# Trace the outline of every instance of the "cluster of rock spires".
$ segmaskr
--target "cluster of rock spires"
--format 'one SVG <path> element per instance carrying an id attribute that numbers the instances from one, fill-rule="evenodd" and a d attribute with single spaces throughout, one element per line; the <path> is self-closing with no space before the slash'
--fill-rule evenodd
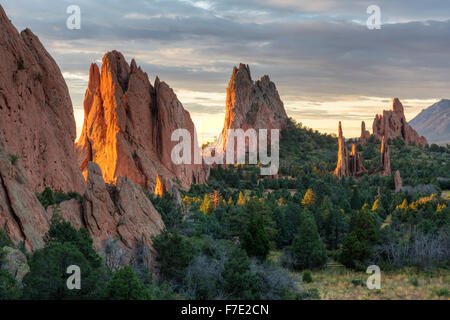
<path id="1" fill-rule="evenodd" d="M 338 131 L 338 143 L 339 147 L 338 152 L 338 159 L 337 166 L 335 170 L 335 174 L 340 180 L 342 177 L 353 176 L 357 176 L 363 172 L 367 172 L 362 163 L 362 154 L 356 151 L 355 143 L 354 145 L 353 143 L 351 153 L 348 149 L 343 134 L 341 122 L 339 122 Z"/>
<path id="2" fill-rule="evenodd" d="M 418 134 L 407 122 L 404 113 L 404 107 L 398 98 L 394 98 L 392 108 L 392 110 L 384 110 L 382 115 L 376 115 L 373 124 L 373 136 L 380 141 L 382 141 L 383 137 L 388 140 L 391 139 L 400 138 L 407 144 L 414 144 L 420 146 L 424 146 L 428 143 L 426 138 Z M 360 144 L 366 144 L 368 140 L 371 136 L 369 131 L 366 130 L 365 123 L 363 120 L 361 127 L 361 131 Z"/>
<path id="3" fill-rule="evenodd" d="M 338 153 L 338 157 L 337 166 L 334 173 L 339 179 L 350 176 L 357 177 L 364 172 L 369 172 L 364 167 L 362 161 L 362 155 L 360 152 L 356 152 L 356 146 L 353 142 L 351 152 L 349 152 L 345 138 L 343 134 L 341 122 L 339 122 L 338 131 L 338 147 L 339 145 Z M 381 163 L 379 171 L 376 173 L 382 176 L 387 176 L 391 174 L 390 158 L 390 154 L 389 147 L 385 139 L 383 137 L 381 147 Z"/>
<path id="4" fill-rule="evenodd" d="M 361 135 L 359 139 L 359 144 L 365 145 L 372 136 L 377 140 L 381 141 L 381 161 L 380 170 L 376 173 L 382 176 L 388 176 L 391 174 L 390 157 L 390 153 L 388 144 L 388 140 L 398 138 L 402 139 L 407 144 L 414 144 L 422 147 L 428 143 L 425 137 L 419 135 L 407 122 L 404 113 L 404 107 L 398 98 L 394 98 L 393 103 L 392 110 L 384 110 L 382 115 L 376 115 L 373 124 L 373 135 L 366 129 L 366 124 L 362 120 L 361 129 Z M 335 174 L 339 179 L 345 176 L 352 176 L 357 177 L 363 172 L 368 172 L 363 166 L 361 154 L 356 152 L 354 143 L 350 154 L 347 148 L 342 132 L 341 124 L 339 121 L 339 135 L 338 139 L 339 145 L 337 166 L 335 170 Z M 402 185 L 399 171 L 395 173 L 396 192 L 401 189 Z"/>
<path id="5" fill-rule="evenodd" d="M 147 75 L 133 62 L 129 66 L 119 52 L 111 52 L 104 56 L 101 74 L 96 64 L 91 66 L 90 79 L 84 103 L 86 114 L 81 138 L 75 148 L 76 127 L 69 92 L 60 70 L 38 39 L 29 29 L 19 34 L 0 6 L 0 144 L 0 227 L 5 230 L 15 244 L 24 243 L 26 248 L 31 251 L 43 247 L 43 237 L 49 228 L 53 214 L 58 213 L 77 228 L 84 227 L 92 234 L 95 248 L 100 251 L 108 238 L 120 239 L 119 244 L 131 253 L 138 245 L 152 249 L 151 236 L 160 233 L 164 226 L 161 216 L 155 209 L 144 191 L 175 192 L 180 188 L 188 188 L 191 183 L 204 183 L 209 173 L 208 168 L 202 165 L 173 165 L 170 156 L 172 147 L 171 132 L 178 128 L 186 129 L 194 136 L 194 126 L 189 114 L 183 107 L 167 84 L 156 79 L 154 86 L 150 84 Z M 42 192 L 45 187 L 64 192 L 74 191 L 82 195 L 82 202 L 71 200 L 44 209 L 35 194 Z"/>

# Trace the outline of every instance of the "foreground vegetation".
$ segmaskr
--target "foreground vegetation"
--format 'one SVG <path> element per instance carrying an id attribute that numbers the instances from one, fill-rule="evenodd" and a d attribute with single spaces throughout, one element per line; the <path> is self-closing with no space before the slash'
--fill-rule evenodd
<path id="1" fill-rule="evenodd" d="M 393 177 L 381 177 L 372 174 L 379 169 L 379 141 L 370 140 L 367 146 L 358 146 L 369 174 L 339 180 L 331 173 L 335 166 L 337 145 L 335 137 L 318 133 L 294 123 L 283 135 L 280 148 L 281 164 L 279 177 L 260 177 L 258 166 L 237 165 L 212 169 L 208 185 L 194 185 L 184 194 L 181 207 L 167 193 L 162 197 L 148 196 L 161 214 L 167 229 L 153 240 L 155 256 L 151 255 L 149 249 L 138 244 L 131 257 L 126 257 L 114 239 L 110 239 L 100 253 L 93 251 L 91 238 L 85 229 L 76 230 L 58 216 L 54 217 L 52 227 L 44 239 L 47 246 L 31 254 L 26 253 L 31 272 L 26 275 L 21 286 L 5 272 L 0 274 L 0 299 L 304 299 L 427 299 L 448 298 L 450 257 L 450 204 L 443 190 L 449 190 L 450 172 L 450 149 L 433 145 L 422 148 L 404 145 L 400 140 L 390 141 L 393 172 L 400 170 L 404 183 L 401 191 L 395 193 Z M 83 287 L 81 291 L 68 291 L 65 286 L 67 264 L 82 265 Z M 373 291 L 364 286 L 367 265 L 379 265 L 382 272 L 382 289 Z M 70 198 L 80 199 L 76 194 L 65 195 L 46 190 L 39 198 L 45 207 Z M 4 235 L 0 247 L 12 245 Z"/>

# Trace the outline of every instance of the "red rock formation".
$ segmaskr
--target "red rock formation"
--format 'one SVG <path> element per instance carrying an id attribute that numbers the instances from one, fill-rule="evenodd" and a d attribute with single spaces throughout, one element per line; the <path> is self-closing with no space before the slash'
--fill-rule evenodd
<path id="1" fill-rule="evenodd" d="M 393 101 L 393 109 L 388 111 L 384 110 L 382 115 L 376 115 L 373 124 L 373 134 L 380 142 L 384 136 L 387 139 L 394 139 L 399 137 L 407 144 L 414 144 L 423 146 L 427 144 L 427 141 L 425 137 L 419 135 L 413 128 L 409 126 L 405 118 L 403 105 L 396 97 Z"/>
<path id="2" fill-rule="evenodd" d="M 141 188 L 126 177 L 119 177 L 115 186 L 105 184 L 100 167 L 95 162 L 88 162 L 87 167 L 87 185 L 82 204 L 72 200 L 64 202 L 57 208 L 57 212 L 73 225 L 77 229 L 82 226 L 86 227 L 93 239 L 96 250 L 100 252 L 108 239 L 120 239 L 121 246 L 130 252 L 136 248 L 136 244 L 141 243 L 153 251 L 151 236 L 159 234 L 164 227 L 161 216 L 154 208 L 151 202 L 144 193 Z M 47 210 L 50 216 L 56 208 L 50 206 Z"/>
<path id="3" fill-rule="evenodd" d="M 402 188 L 402 181 L 399 170 L 398 169 L 395 173 L 394 178 L 395 188 L 395 192 L 397 192 L 401 190 Z"/>
<path id="4" fill-rule="evenodd" d="M 76 129 L 72 105 L 68 89 L 58 66 L 33 33 L 28 28 L 19 34 L 6 15 L 2 7 L 0 7 L 0 138 L 8 147 L 10 152 L 18 156 L 28 180 L 30 191 L 41 191 L 48 186 L 55 190 L 84 192 L 85 183 L 75 161 L 74 142 L 76 135 Z"/>
<path id="5" fill-rule="evenodd" d="M 245 131 L 250 128 L 257 129 L 265 129 L 269 130 L 274 129 L 284 129 L 288 123 L 288 118 L 281 100 L 275 85 L 267 75 L 255 82 L 251 78 L 250 70 L 248 65 L 240 64 L 238 68 L 234 67 L 232 75 L 227 88 L 226 109 L 225 121 L 220 143 L 220 148 L 225 151 L 227 139 L 227 129 L 242 129 Z M 268 141 L 270 142 L 270 133 Z"/>
<path id="6" fill-rule="evenodd" d="M 363 172 L 367 172 L 362 163 L 362 158 L 361 153 L 356 152 L 356 147 L 354 143 L 352 146 L 352 151 L 349 153 L 345 143 L 345 139 L 343 135 L 341 122 L 339 122 L 338 133 L 339 134 L 338 139 L 339 148 L 338 153 L 338 159 L 337 166 L 334 173 L 340 179 L 345 176 L 358 176 Z"/>
<path id="7" fill-rule="evenodd" d="M 390 157 L 390 151 L 385 137 L 382 138 L 381 149 L 381 170 L 380 175 L 383 176 L 387 176 L 391 174 Z"/>
<path id="8" fill-rule="evenodd" d="M 171 153 L 173 148 L 177 143 L 171 141 L 172 132 L 176 129 L 187 129 L 193 138 L 191 143 L 192 157 L 197 150 L 194 142 L 195 128 L 189 114 L 178 100 L 172 89 L 165 83 L 156 78 L 154 88 L 150 83 L 147 74 L 137 67 L 134 60 L 128 65 L 123 56 L 118 52 L 114 51 L 106 54 L 103 59 L 101 74 L 96 64 L 91 65 L 89 84 L 84 101 L 85 117 L 82 133 L 76 147 L 77 154 L 80 167 L 86 177 L 86 169 L 88 161 L 94 161 L 99 164 L 103 172 L 103 178 L 108 183 L 117 183 L 118 177 L 129 177 L 136 183 L 148 189 L 154 189 L 158 173 L 165 184 L 171 184 L 171 181 L 180 180 L 182 188 L 188 188 L 193 183 L 204 183 L 209 172 L 205 166 L 193 164 L 175 165 L 171 159 Z"/>
<path id="9" fill-rule="evenodd" d="M 369 131 L 367 129 L 366 131 L 366 126 L 364 121 L 362 121 L 361 128 L 361 132 L 360 141 L 359 139 L 360 144 L 361 144 L 365 145 L 370 138 L 371 135 Z"/>
<path id="10" fill-rule="evenodd" d="M 101 250 L 108 237 L 119 238 L 123 247 L 132 251 L 138 242 L 151 249 L 151 236 L 159 233 L 165 227 L 162 219 L 140 187 L 136 185 L 128 178 L 120 177 L 115 180 L 116 186 L 105 185 L 100 168 L 94 163 L 84 163 L 88 183 L 87 187 L 77 163 L 74 151 L 75 124 L 70 99 L 66 85 L 57 66 L 33 34 L 28 29 L 19 35 L 0 8 L 0 58 L 0 85 L 0 228 L 4 229 L 16 245 L 23 241 L 28 250 L 40 249 L 44 244 L 43 237 L 48 230 L 52 216 L 56 213 L 60 214 L 76 228 L 86 227 L 92 236 L 96 250 Z M 158 96 L 158 92 L 163 90 L 161 105 L 154 110 L 157 120 L 169 125 L 174 122 L 184 124 L 178 113 L 186 113 L 174 101 L 163 84 L 158 84 L 156 92 L 140 90 L 147 77 L 132 63 L 128 74 L 124 73 L 129 65 L 117 58 L 105 67 L 115 72 L 105 72 L 103 80 L 94 65 L 85 105 L 88 112 L 83 139 L 86 144 L 79 146 L 79 153 L 95 157 L 107 165 L 112 161 L 116 161 L 121 165 L 118 172 L 127 172 L 127 166 L 140 172 L 148 167 L 138 165 L 156 162 L 145 154 L 142 149 L 129 147 L 148 143 L 145 134 L 150 133 L 150 145 L 153 139 L 164 141 L 166 132 L 152 134 L 152 126 L 144 127 L 150 122 L 143 117 L 145 110 L 150 114 L 150 95 Z M 34 193 L 47 186 L 56 189 L 84 193 L 83 204 L 72 200 L 44 209 Z M 104 149 L 96 150 L 90 137 L 98 137 L 109 143 Z M 129 87 L 126 95 L 119 94 L 124 86 Z M 127 164 L 129 154 L 135 162 Z M 87 127 L 92 122 L 100 125 Z M 104 113 L 103 104 L 109 108 Z M 115 148 L 124 152 L 114 153 Z M 194 175 L 186 169 L 186 174 Z M 161 111 L 157 108 L 167 108 Z M 170 174 L 175 175 L 165 167 Z"/>

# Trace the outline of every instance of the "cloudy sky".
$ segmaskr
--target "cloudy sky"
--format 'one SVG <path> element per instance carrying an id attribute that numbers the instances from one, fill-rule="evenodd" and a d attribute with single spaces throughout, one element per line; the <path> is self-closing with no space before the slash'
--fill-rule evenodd
<path id="1" fill-rule="evenodd" d="M 219 132 L 223 124 L 226 88 L 233 66 L 241 62 L 249 64 L 254 80 L 267 73 L 276 84 L 289 115 L 308 126 L 324 132 L 336 133 L 338 120 L 342 120 L 345 137 L 359 136 L 361 119 L 370 127 L 374 116 L 390 106 L 393 97 L 399 97 L 405 105 L 407 120 L 411 119 L 422 109 L 442 98 L 450 98 L 450 1 L 446 0 L 233 0 L 69 0 L 0 0 L 8 15 L 19 30 L 29 27 L 41 40 L 59 64 L 71 91 L 78 127 L 83 119 L 82 104 L 91 61 L 100 63 L 104 53 L 113 49 L 121 51 L 129 61 L 134 57 L 153 81 L 157 75 L 174 89 L 185 108 L 189 110 L 200 132 L 208 137 Z M 78 5 L 81 10 L 81 30 L 69 30 L 66 26 L 68 5 Z M 367 9 L 371 4 L 381 7 L 381 30 L 369 30 L 365 24 L 368 18 Z"/>

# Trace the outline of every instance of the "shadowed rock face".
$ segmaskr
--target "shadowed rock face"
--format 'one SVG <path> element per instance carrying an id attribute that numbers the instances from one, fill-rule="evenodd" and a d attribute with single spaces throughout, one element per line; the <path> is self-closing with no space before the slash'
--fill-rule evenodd
<path id="1" fill-rule="evenodd" d="M 227 91 L 225 120 L 220 143 L 220 147 L 225 151 L 227 140 L 227 129 L 242 129 L 245 131 L 250 128 L 257 129 L 284 129 L 288 122 L 288 118 L 281 100 L 275 85 L 267 75 L 255 82 L 251 78 L 250 70 L 248 65 L 240 64 L 238 69 L 235 67 L 228 85 Z"/>
<path id="2" fill-rule="evenodd" d="M 16 244 L 23 242 L 29 251 L 40 248 L 44 245 L 42 237 L 49 230 L 49 220 L 44 209 L 35 195 L 34 191 L 30 189 L 30 185 L 28 176 L 20 161 L 11 161 L 10 153 L 7 147 L 0 142 L 0 227 L 5 230 L 12 241 Z"/>
<path id="3" fill-rule="evenodd" d="M 425 137 L 419 135 L 407 122 L 404 113 L 404 109 L 402 103 L 396 97 L 393 101 L 393 105 L 392 110 L 384 110 L 382 115 L 376 115 L 373 124 L 373 134 L 380 142 L 384 136 L 387 139 L 394 139 L 398 137 L 402 139 L 407 144 L 414 144 L 423 146 L 428 143 Z"/>
<path id="4" fill-rule="evenodd" d="M 190 164 L 175 165 L 171 158 L 172 149 L 178 143 L 170 141 L 173 131 L 177 129 L 187 129 L 192 137 L 191 145 L 192 161 L 195 152 L 200 152 L 196 148 L 195 129 L 189 113 L 185 110 L 170 87 L 156 78 L 154 86 L 150 83 L 147 74 L 137 67 L 134 59 L 129 66 L 121 53 L 114 51 L 106 54 L 103 59 L 101 72 L 96 64 L 91 65 L 89 83 L 84 102 L 85 116 L 82 134 L 76 146 L 78 163 L 85 176 L 88 161 L 93 161 L 99 164 L 106 182 L 116 184 L 119 177 L 128 177 L 134 182 L 150 190 L 155 189 L 158 174 L 165 185 L 172 185 L 175 180 L 179 180 L 182 188 L 188 188 L 193 183 L 205 183 L 210 169 L 202 165 Z M 166 186 L 167 191 L 172 188 Z"/>
<path id="5" fill-rule="evenodd" d="M 139 242 L 152 250 L 152 244 L 151 237 L 160 233 L 164 226 L 161 216 L 154 208 L 151 202 L 144 193 L 141 188 L 132 182 L 130 178 L 124 177 L 118 178 L 116 186 L 110 186 L 106 185 L 103 179 L 101 169 L 96 163 L 90 162 L 87 166 L 88 175 L 87 188 L 84 198 L 83 205 L 83 218 L 86 223 L 86 227 L 94 239 L 94 246 L 100 251 L 106 240 L 119 238 L 122 246 L 128 249 L 134 249 Z"/>
<path id="6" fill-rule="evenodd" d="M 33 33 L 28 28 L 19 34 L 6 15 L 0 5 L 0 139 L 8 146 L 9 152 L 18 156 L 28 177 L 30 190 L 40 192 L 47 186 L 55 190 L 84 192 L 85 183 L 74 159 L 74 142 L 76 135 L 76 128 L 69 91 L 58 66 Z"/>
<path id="7" fill-rule="evenodd" d="M 360 143 L 364 145 L 365 144 L 366 144 L 370 137 L 371 136 L 369 131 L 367 129 L 366 131 L 366 126 L 364 121 L 362 121 L 361 126 L 361 132 Z"/>

